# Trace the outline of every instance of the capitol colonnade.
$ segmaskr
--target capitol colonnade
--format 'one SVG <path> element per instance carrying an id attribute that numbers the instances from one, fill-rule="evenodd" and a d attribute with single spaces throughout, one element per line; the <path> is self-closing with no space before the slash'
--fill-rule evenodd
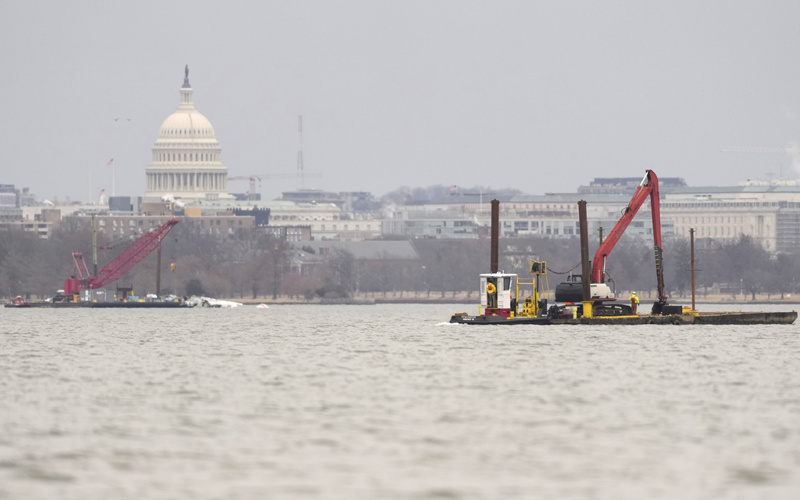
<path id="1" fill-rule="evenodd" d="M 227 193 L 227 174 L 215 173 L 189 172 L 173 172 L 161 173 L 147 172 L 147 192 L 169 192 L 177 196 L 186 193 L 204 193 L 210 191 L 223 191 Z"/>

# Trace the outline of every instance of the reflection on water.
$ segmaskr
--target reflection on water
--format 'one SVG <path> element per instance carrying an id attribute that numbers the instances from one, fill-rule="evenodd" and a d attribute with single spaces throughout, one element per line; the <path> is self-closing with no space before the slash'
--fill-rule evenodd
<path id="1" fill-rule="evenodd" d="M 0 310 L 0 391 L 0 499 L 283 498 L 403 499 L 592 498 L 798 498 L 800 491 L 800 394 L 798 326 L 723 327 L 719 326 L 548 326 L 480 327 L 447 324 L 448 317 L 466 306 L 291 306 L 226 310 Z"/>

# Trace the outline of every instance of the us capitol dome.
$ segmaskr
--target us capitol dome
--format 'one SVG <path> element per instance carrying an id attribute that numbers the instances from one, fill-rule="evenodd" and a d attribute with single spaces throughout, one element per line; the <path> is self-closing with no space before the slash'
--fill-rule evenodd
<path id="1" fill-rule="evenodd" d="M 234 199 L 227 191 L 228 168 L 221 162 L 221 147 L 216 139 L 214 130 L 208 119 L 195 109 L 192 98 L 193 90 L 189 84 L 187 64 L 183 85 L 180 90 L 180 102 L 176 111 L 164 120 L 152 150 L 152 162 L 146 169 L 146 189 L 145 198 L 152 200 L 170 196 L 176 199 L 200 200 Z"/>

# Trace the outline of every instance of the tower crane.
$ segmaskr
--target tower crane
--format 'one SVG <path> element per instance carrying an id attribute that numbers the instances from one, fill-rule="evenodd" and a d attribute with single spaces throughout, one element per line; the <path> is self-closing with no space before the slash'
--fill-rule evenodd
<path id="1" fill-rule="evenodd" d="M 296 174 L 284 173 L 286 174 L 253 174 L 242 176 L 238 176 L 228 177 L 228 180 L 248 180 L 250 186 L 247 200 L 256 200 L 256 182 L 260 183 L 262 179 L 284 179 L 297 178 L 301 187 L 303 184 L 303 179 L 306 177 L 321 177 L 321 174 L 309 173 L 304 173 L 301 168 Z"/>
<path id="2" fill-rule="evenodd" d="M 260 186 L 261 177 L 256 175 L 249 175 L 247 176 L 238 176 L 228 177 L 228 181 L 235 180 L 248 180 L 250 186 L 249 190 L 247 194 L 247 200 L 256 200 L 256 196 L 255 185 L 258 180 Z"/>
<path id="3" fill-rule="evenodd" d="M 288 173 L 274 174 L 261 173 L 257 174 L 250 174 L 243 176 L 228 177 L 228 180 L 248 180 L 250 184 L 250 188 L 248 196 L 248 200 L 255 200 L 256 196 L 255 185 L 257 180 L 259 183 L 259 188 L 261 179 L 281 179 L 296 178 L 298 183 L 298 189 L 304 189 L 305 185 L 305 178 L 314 177 L 321 177 L 321 174 L 311 173 L 306 173 L 304 168 L 303 151 L 303 134 L 302 115 L 298 115 L 298 124 L 299 144 L 298 148 L 296 173 L 292 174 Z"/>

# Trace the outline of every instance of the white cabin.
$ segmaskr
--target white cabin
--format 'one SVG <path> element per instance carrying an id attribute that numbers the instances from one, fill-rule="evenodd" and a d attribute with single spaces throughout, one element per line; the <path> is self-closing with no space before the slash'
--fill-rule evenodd
<path id="1" fill-rule="evenodd" d="M 480 274 L 480 286 L 479 290 L 481 299 L 480 303 L 482 308 L 503 309 L 511 309 L 511 304 L 512 296 L 516 289 L 518 274 L 500 273 Z M 489 293 L 490 283 L 494 288 L 493 293 Z"/>

